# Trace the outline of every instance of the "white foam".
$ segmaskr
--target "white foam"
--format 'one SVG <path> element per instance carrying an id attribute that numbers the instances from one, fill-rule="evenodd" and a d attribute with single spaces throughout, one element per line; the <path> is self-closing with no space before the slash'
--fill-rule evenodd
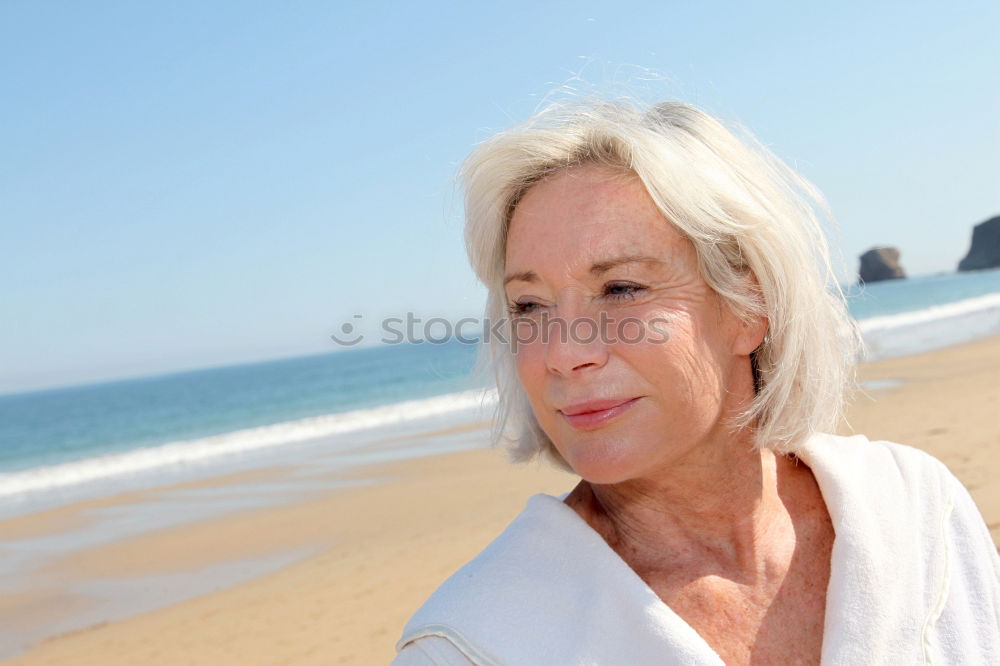
<path id="1" fill-rule="evenodd" d="M 472 390 L 343 413 L 326 415 L 236 431 L 198 439 L 178 441 L 158 446 L 10 473 L 0 474 L 0 498 L 32 493 L 172 467 L 179 467 L 223 457 L 347 433 L 378 428 L 445 415 L 481 411 L 496 402 L 496 390 Z"/>
<path id="2" fill-rule="evenodd" d="M 858 321 L 867 349 L 866 358 L 870 360 L 911 354 L 964 342 L 1000 333 L 1000 293 L 993 293 L 960 301 L 928 307 L 920 310 L 870 318 Z"/>

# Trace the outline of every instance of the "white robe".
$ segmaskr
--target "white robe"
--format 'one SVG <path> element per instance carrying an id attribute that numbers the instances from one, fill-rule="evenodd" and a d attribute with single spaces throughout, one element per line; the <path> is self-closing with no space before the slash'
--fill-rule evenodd
<path id="1" fill-rule="evenodd" d="M 814 436 L 798 455 L 813 471 L 831 517 L 835 533 L 827 598 L 822 653 L 822 664 L 1000 664 L 1000 558 L 981 516 L 965 488 L 939 461 L 916 449 L 888 442 L 871 442 L 863 437 Z M 393 666 L 555 664 L 722 664 L 721 659 L 691 626 L 665 605 L 588 524 L 558 498 L 541 494 L 531 497 L 525 509 L 493 543 L 441 585 L 405 626 Z"/>

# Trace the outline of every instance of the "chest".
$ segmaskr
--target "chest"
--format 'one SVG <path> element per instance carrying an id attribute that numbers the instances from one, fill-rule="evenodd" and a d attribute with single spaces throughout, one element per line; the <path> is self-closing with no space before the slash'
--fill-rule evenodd
<path id="1" fill-rule="evenodd" d="M 752 581 L 735 579 L 701 571 L 696 574 L 673 571 L 666 574 L 641 574 L 651 589 L 729 665 L 757 663 L 818 664 L 821 656 L 830 565 L 829 550 L 820 548 L 806 556 L 800 553 L 782 570 L 768 572 Z"/>
<path id="2" fill-rule="evenodd" d="M 826 594 L 823 586 L 804 583 L 784 586 L 775 593 L 769 594 L 730 583 L 726 584 L 715 581 L 709 584 L 692 585 L 683 590 L 661 596 L 666 604 L 699 634 L 712 649 L 729 665 L 757 663 L 819 664 L 821 655 Z"/>

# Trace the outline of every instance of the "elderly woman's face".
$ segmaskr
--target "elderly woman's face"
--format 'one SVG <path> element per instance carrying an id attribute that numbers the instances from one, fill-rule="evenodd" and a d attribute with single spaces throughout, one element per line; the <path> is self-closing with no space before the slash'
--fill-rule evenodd
<path id="1" fill-rule="evenodd" d="M 508 235 L 505 272 L 507 301 L 519 319 L 515 323 L 517 371 L 539 423 L 563 457 L 583 478 L 595 483 L 613 483 L 646 476 L 681 461 L 686 454 L 732 432 L 724 419 L 746 405 L 746 391 L 728 391 L 734 385 L 746 387 L 749 374 L 749 355 L 763 336 L 763 326 L 744 326 L 700 276 L 694 247 L 659 212 L 638 179 L 595 166 L 582 166 L 563 171 L 532 187 L 516 206 Z"/>

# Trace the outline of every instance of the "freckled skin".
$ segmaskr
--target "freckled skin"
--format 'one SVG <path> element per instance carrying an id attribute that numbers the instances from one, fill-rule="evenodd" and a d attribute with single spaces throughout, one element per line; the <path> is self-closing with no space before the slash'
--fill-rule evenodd
<path id="1" fill-rule="evenodd" d="M 506 299 L 523 318 L 516 331 L 536 331 L 547 316 L 568 321 L 635 318 L 648 328 L 666 319 L 669 339 L 631 343 L 608 339 L 589 341 L 524 339 L 516 351 L 516 369 L 539 424 L 582 481 L 565 500 L 672 610 L 691 626 L 727 664 L 816 664 L 820 659 L 833 534 L 832 523 L 811 469 L 793 458 L 754 449 L 751 430 L 733 428 L 734 418 L 751 403 L 754 394 L 750 357 L 763 338 L 768 323 L 762 318 L 745 323 L 729 310 L 699 274 L 695 249 L 660 213 L 637 178 L 594 166 L 568 168 L 531 187 L 512 215 L 505 256 L 505 274 L 523 276 L 506 284 Z M 573 427 L 559 409 L 585 400 L 639 398 L 614 420 L 588 431 Z M 612 259 L 638 255 L 656 259 L 610 265 Z"/>
<path id="2" fill-rule="evenodd" d="M 609 484 L 639 476 L 671 464 L 726 429 L 724 418 L 745 406 L 727 392 L 740 356 L 747 363 L 755 344 L 739 321 L 700 277 L 694 247 L 664 219 L 637 179 L 580 167 L 530 188 L 515 210 L 509 232 L 506 256 L 507 274 L 529 269 L 540 275 L 539 283 L 511 282 L 507 289 L 508 301 L 538 302 L 537 312 L 569 320 L 598 317 L 601 310 L 612 317 L 670 321 L 658 326 L 670 334 L 667 342 L 601 344 L 533 343 L 519 346 L 516 366 L 539 423 L 571 466 L 586 480 Z M 623 419 L 595 432 L 578 432 L 558 413 L 556 408 L 591 397 L 642 397 Z M 664 259 L 664 265 L 626 264 L 595 278 L 588 272 L 593 262 L 639 253 Z M 645 288 L 628 301 L 615 301 L 602 297 L 602 288 L 610 281 L 634 281 Z"/>

